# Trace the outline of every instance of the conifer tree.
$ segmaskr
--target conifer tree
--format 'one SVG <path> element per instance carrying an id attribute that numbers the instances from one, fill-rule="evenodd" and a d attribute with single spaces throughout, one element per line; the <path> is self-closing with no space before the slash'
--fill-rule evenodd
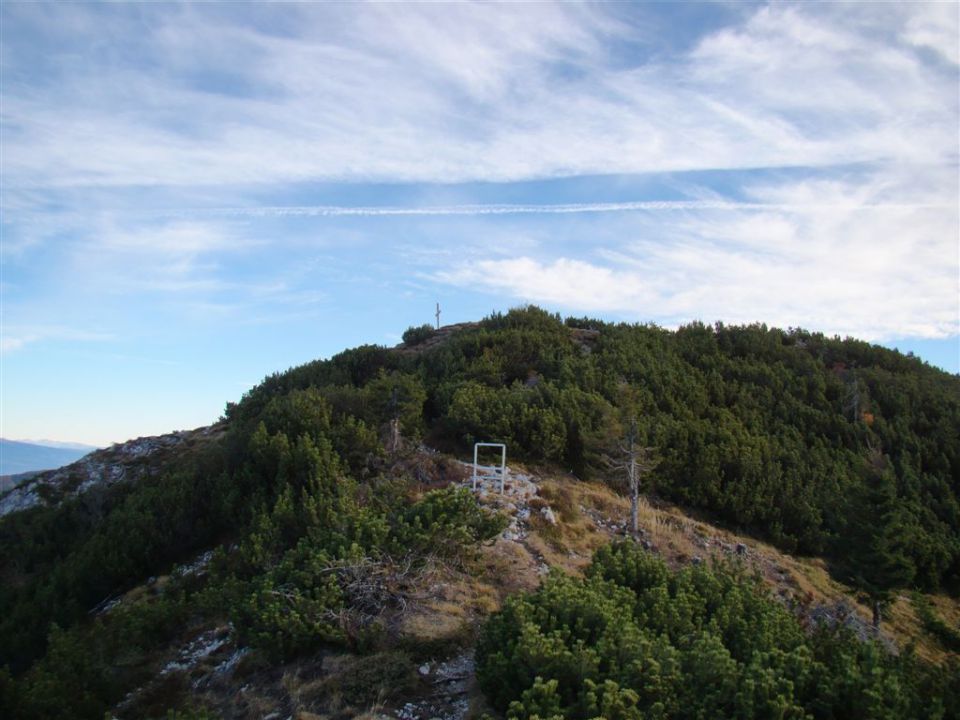
<path id="1" fill-rule="evenodd" d="M 905 510 L 898 498 L 895 478 L 885 456 L 877 449 L 871 449 L 864 486 L 857 501 L 852 538 L 855 545 L 852 551 L 854 582 L 867 595 L 872 605 L 874 629 L 879 629 L 883 607 L 890 602 L 893 590 L 908 586 L 914 578 L 915 568 L 909 556 L 908 544 L 910 523 Z"/>

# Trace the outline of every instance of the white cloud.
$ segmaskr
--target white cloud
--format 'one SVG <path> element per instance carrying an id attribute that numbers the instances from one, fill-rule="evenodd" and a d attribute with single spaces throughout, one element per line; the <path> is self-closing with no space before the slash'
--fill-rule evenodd
<path id="1" fill-rule="evenodd" d="M 946 60 L 956 65 L 960 62 L 960 4 L 953 2 L 931 2 L 927 3 L 917 3 L 912 14 L 907 20 L 903 35 L 906 41 L 914 45 L 931 49 L 939 54 Z"/>
<path id="2" fill-rule="evenodd" d="M 459 263 L 434 274 L 438 281 L 529 301 L 547 303 L 575 311 L 620 313 L 633 318 L 672 324 L 697 319 L 742 323 L 760 321 L 784 327 L 799 326 L 872 340 L 906 336 L 940 338 L 959 334 L 960 246 L 958 210 L 943 202 L 943 194 L 957 193 L 956 179 L 932 176 L 925 186 L 898 187 L 882 175 L 866 182 L 808 181 L 753 189 L 755 199 L 776 204 L 764 209 L 748 208 L 678 214 L 654 226 L 638 221 L 636 235 L 617 247 L 606 246 L 588 258 L 524 257 Z M 883 204 L 887 195 L 926 200 L 914 206 Z M 837 205 L 837 198 L 846 198 L 855 205 Z M 654 227 L 656 236 L 644 237 Z"/>
<path id="3" fill-rule="evenodd" d="M 297 240 L 256 235 L 248 225 L 273 218 L 447 216 L 570 215 L 613 214 L 635 223 L 635 235 L 601 250 L 554 250 L 541 235 L 524 244 L 497 241 L 508 255 L 440 269 L 435 276 L 533 300 L 678 320 L 696 316 L 795 324 L 878 337 L 900 334 L 941 335 L 956 328 L 957 219 L 958 99 L 956 7 L 943 4 L 774 4 L 746 11 L 728 27 L 711 29 L 685 50 L 653 52 L 641 5 L 628 25 L 613 4 L 417 5 L 148 6 L 7 4 L 4 19 L 4 256 L 22 260 L 39 244 L 67 235 L 71 282 L 118 294 L 165 293 L 200 315 L 240 317 L 259 304 L 301 312 L 327 300 L 309 288 L 310 279 L 275 261 L 237 273 L 238 256 L 252 260 L 267 242 L 289 249 Z M 670 202 L 651 201 L 364 207 L 298 205 L 250 207 L 255 187 L 282 197 L 287 183 L 512 181 L 578 175 L 785 167 L 813 168 L 816 180 L 769 184 L 732 175 L 729 196 Z M 419 255 L 440 264 L 464 254 L 463 242 L 436 250 L 437 236 Z M 170 218 L 176 195 L 181 207 L 198 208 Z"/>
<path id="4" fill-rule="evenodd" d="M 18 337 L 5 336 L 0 339 L 0 353 L 4 354 L 18 350 L 28 343 L 36 339 L 34 336 Z"/>
<path id="5" fill-rule="evenodd" d="M 75 285 L 84 285 L 98 292 L 128 294 L 148 291 L 191 294 L 217 292 L 228 288 L 231 283 L 223 274 L 220 265 L 231 255 L 247 251 L 257 244 L 244 237 L 237 227 L 222 223 L 178 220 L 166 221 L 138 222 L 105 214 L 93 228 L 86 228 L 81 236 L 83 241 L 73 244 L 70 263 Z"/>
<path id="6" fill-rule="evenodd" d="M 141 227 L 126 230 L 114 229 L 100 238 L 99 243 L 101 247 L 119 252 L 143 253 L 159 257 L 186 258 L 193 258 L 203 254 L 230 249 L 245 244 L 221 226 L 185 221 L 178 221 L 155 227 Z"/>
<path id="7" fill-rule="evenodd" d="M 590 311 L 617 311 L 640 307 L 655 298 L 647 289 L 652 284 L 641 273 L 618 270 L 568 258 L 560 258 L 552 261 L 542 262 L 527 257 L 499 260 L 482 260 L 447 271 L 438 272 L 435 279 L 452 284 L 478 286 L 495 293 L 506 292 L 516 297 Z"/>
<path id="8" fill-rule="evenodd" d="M 236 14 L 197 6 L 150 10 L 150 28 L 138 30 L 127 12 L 107 6 L 52 9 L 76 20 L 76 56 L 53 58 L 52 82 L 5 83 L 6 175 L 12 186 L 257 184 L 321 179 L 426 181 L 511 180 L 560 175 L 867 162 L 894 158 L 916 162 L 939 162 L 956 157 L 957 74 L 924 62 L 914 51 L 918 44 L 952 52 L 942 41 L 956 27 L 933 16 L 941 11 L 913 4 L 896 12 L 875 6 L 851 7 L 774 5 L 760 9 L 746 23 L 707 35 L 688 55 L 626 63 L 606 46 L 634 42 L 642 33 L 609 18 L 605 6 L 467 4 L 441 6 L 352 5 L 348 12 L 315 6 L 272 8 L 269 15 L 295 28 L 273 33 Z M 95 50 L 104 37 L 121 53 L 135 40 L 142 62 L 117 64 L 115 54 Z M 46 6 L 33 17 L 18 22 L 48 22 Z"/>
<path id="9" fill-rule="evenodd" d="M 27 345 L 46 340 L 64 340 L 90 342 L 101 342 L 113 339 L 112 334 L 98 331 L 90 331 L 72 327 L 55 325 L 42 325 L 30 326 L 6 325 L 3 329 L 3 334 L 0 338 L 0 354 L 7 354 L 22 350 Z"/>

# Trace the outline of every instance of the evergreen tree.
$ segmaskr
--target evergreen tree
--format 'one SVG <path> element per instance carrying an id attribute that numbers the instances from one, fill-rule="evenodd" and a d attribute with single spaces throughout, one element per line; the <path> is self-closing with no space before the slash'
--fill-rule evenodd
<path id="1" fill-rule="evenodd" d="M 898 497 L 895 478 L 887 460 L 878 449 L 871 449 L 865 481 L 852 514 L 854 525 L 851 537 L 853 544 L 851 553 L 853 577 L 856 586 L 869 596 L 873 609 L 873 626 L 879 629 L 883 607 L 889 603 L 894 589 L 907 587 L 915 576 L 915 566 L 910 558 L 908 545 L 911 523 L 902 502 Z"/>

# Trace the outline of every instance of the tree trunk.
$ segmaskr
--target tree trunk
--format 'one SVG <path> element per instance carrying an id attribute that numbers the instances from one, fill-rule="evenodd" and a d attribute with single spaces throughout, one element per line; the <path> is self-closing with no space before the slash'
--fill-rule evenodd
<path id="1" fill-rule="evenodd" d="M 400 437 L 399 418 L 393 418 L 390 423 L 390 429 L 388 443 L 389 444 L 388 451 L 394 455 L 399 451 L 401 444 Z"/>
<path id="2" fill-rule="evenodd" d="M 638 488 L 634 488 L 631 497 L 631 523 L 632 531 L 635 536 L 639 531 L 638 518 L 638 507 L 639 503 L 638 492 Z"/>
<path id="3" fill-rule="evenodd" d="M 881 621 L 881 604 L 878 599 L 874 599 L 873 604 L 873 615 L 872 622 L 875 632 L 879 632 Z"/>

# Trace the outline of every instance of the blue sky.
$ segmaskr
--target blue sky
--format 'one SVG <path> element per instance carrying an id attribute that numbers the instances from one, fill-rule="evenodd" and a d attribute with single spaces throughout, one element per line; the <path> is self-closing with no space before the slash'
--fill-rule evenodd
<path id="1" fill-rule="evenodd" d="M 431 321 L 435 301 L 442 303 L 444 323 L 473 319 L 529 301 L 568 314 L 675 326 L 686 321 L 763 322 L 861 338 L 910 351 L 952 372 L 960 372 L 960 274 L 958 8 L 957 3 L 745 4 L 57 4 L 4 2 L 2 6 L 2 226 L 2 410 L 0 436 L 105 443 L 206 424 L 265 374 L 364 343 L 395 344 L 406 327 Z"/>

